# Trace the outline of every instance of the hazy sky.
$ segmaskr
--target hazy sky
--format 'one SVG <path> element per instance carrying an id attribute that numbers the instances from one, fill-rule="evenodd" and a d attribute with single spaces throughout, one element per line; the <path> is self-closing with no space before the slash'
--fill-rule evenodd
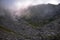
<path id="1" fill-rule="evenodd" d="M 60 1 L 58 0 L 0 0 L 0 5 L 4 7 L 17 8 L 21 7 L 23 4 L 24 6 L 27 5 L 25 6 L 31 5 L 44 4 L 50 3 L 53 4 L 58 4 Z"/>

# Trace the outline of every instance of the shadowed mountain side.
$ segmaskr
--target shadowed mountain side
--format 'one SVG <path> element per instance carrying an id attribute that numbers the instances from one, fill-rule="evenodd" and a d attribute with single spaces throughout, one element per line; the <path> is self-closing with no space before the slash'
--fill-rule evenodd
<path id="1" fill-rule="evenodd" d="M 28 8 L 27 11 L 28 12 L 24 12 L 31 15 L 27 15 L 21 18 L 24 19 L 30 23 L 31 24 L 35 26 L 41 26 L 45 24 L 47 24 L 52 21 L 56 19 L 60 16 L 60 11 L 59 13 L 60 7 L 60 5 L 47 4 L 40 4 L 42 5 L 33 6 Z M 58 15 L 59 15 L 59 16 L 58 17 Z"/>
<path id="2" fill-rule="evenodd" d="M 3 40 L 3 39 L 6 40 L 4 39 L 9 40 L 60 40 L 60 14 L 59 9 L 60 11 L 59 7 L 60 9 L 60 5 L 46 4 L 41 4 L 43 5 L 38 5 L 29 7 L 28 9 L 23 12 L 23 13 L 30 14 L 26 16 L 26 15 L 21 18 L 22 17 L 18 18 L 17 17 L 17 21 L 13 20 L 11 16 L 9 11 L 5 10 L 3 11 L 1 12 L 0 10 L 0 16 L 1 14 L 0 19 L 0 25 L 2 25 L 0 28 L 0 39 Z M 1 15 L 2 12 L 6 15 Z M 3 26 L 3 27 L 2 28 L 2 26 Z"/>

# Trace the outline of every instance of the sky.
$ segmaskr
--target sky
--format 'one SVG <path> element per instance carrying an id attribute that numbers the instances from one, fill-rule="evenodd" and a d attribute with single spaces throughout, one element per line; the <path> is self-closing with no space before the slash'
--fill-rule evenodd
<path id="1" fill-rule="evenodd" d="M 14 9 L 16 8 L 17 9 L 24 7 L 25 8 L 29 6 L 29 5 L 33 5 L 44 4 L 51 3 L 52 4 L 56 4 L 60 3 L 60 1 L 58 0 L 0 0 L 0 5 L 3 7 Z"/>

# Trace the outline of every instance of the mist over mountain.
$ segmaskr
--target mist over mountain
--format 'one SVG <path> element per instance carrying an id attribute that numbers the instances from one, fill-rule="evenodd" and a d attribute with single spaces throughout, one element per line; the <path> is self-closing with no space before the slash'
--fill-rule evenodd
<path id="1" fill-rule="evenodd" d="M 20 13 L 21 15 L 22 16 L 17 16 L 20 14 L 16 15 L 14 13 L 16 12 L 13 12 L 7 9 L 1 8 L 0 9 L 0 25 L 1 25 L 5 28 L 6 28 L 10 30 L 13 30 L 12 32 L 10 31 L 9 32 L 13 33 L 11 34 L 7 32 L 7 33 L 2 30 L 1 31 L 1 26 L 0 28 L 1 32 L 0 30 L 0 38 L 5 40 L 7 37 L 8 39 L 7 40 L 12 40 L 10 39 L 15 40 L 15 39 L 20 40 L 60 40 L 60 4 L 56 5 L 50 4 L 41 4 L 39 5 L 31 6 L 26 9 L 22 10 L 23 11 L 19 12 L 20 10 L 17 12 Z M 19 36 L 18 37 L 16 36 L 18 33 Z M 14 35 L 15 32 L 16 35 Z M 5 30 L 6 30 L 7 29 L 5 29 Z"/>

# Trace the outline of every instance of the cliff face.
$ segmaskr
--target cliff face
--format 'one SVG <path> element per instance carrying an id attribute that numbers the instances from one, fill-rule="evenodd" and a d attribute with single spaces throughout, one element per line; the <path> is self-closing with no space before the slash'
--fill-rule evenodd
<path id="1" fill-rule="evenodd" d="M 2 12 L 6 15 L 1 16 L 3 15 L 1 15 L 2 11 L 0 11 L 0 16 L 1 14 L 0 19 L 0 26 L 1 24 L 0 29 L 0 39 L 3 40 L 60 40 L 60 10 L 59 12 L 60 8 L 60 5 L 46 4 L 41 4 L 43 5 L 38 5 L 29 7 L 28 9 L 23 12 L 24 13 L 26 13 L 26 15 L 21 18 L 22 17 L 18 18 L 17 17 L 17 21 L 13 20 L 10 14 L 9 15 L 10 12 L 6 10 L 5 10 Z"/>

